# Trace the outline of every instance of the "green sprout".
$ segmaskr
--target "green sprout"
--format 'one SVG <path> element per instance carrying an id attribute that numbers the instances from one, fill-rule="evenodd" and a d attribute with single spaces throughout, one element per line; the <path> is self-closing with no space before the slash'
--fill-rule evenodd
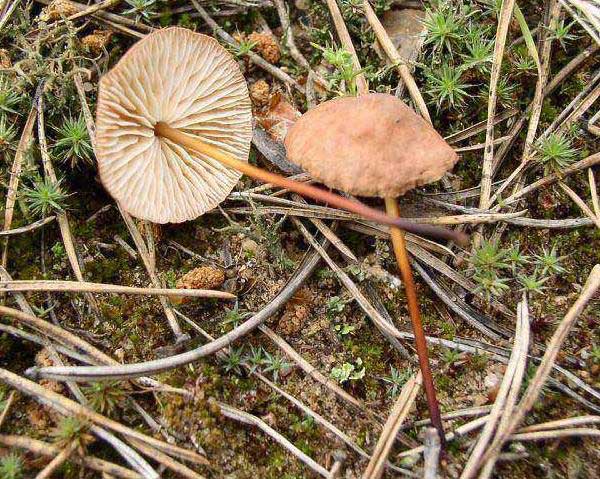
<path id="1" fill-rule="evenodd" d="M 14 125 L 8 125 L 6 118 L 3 114 L 0 120 L 0 152 L 6 152 L 4 151 L 15 149 L 14 140 L 15 140 L 17 131 Z"/>
<path id="2" fill-rule="evenodd" d="M 442 359 L 446 364 L 450 365 L 458 361 L 461 357 L 461 352 L 457 349 L 446 349 L 442 355 Z"/>
<path id="3" fill-rule="evenodd" d="M 520 291 L 528 293 L 532 293 L 541 294 L 543 290 L 548 289 L 543 285 L 548 281 L 549 277 L 540 277 L 540 273 L 536 270 L 532 274 L 528 275 L 521 274 L 516 276 L 518 281 L 521 286 Z"/>
<path id="4" fill-rule="evenodd" d="M 243 38 L 238 41 L 238 45 L 234 47 L 234 55 L 239 58 L 244 56 L 248 54 L 256 46 L 257 42 L 248 40 Z"/>
<path id="5" fill-rule="evenodd" d="M 566 24 L 564 19 L 560 19 L 562 20 L 557 24 L 555 28 L 551 29 L 550 30 L 549 40 L 557 40 L 560 44 L 565 51 L 566 49 L 566 43 L 572 41 L 577 40 L 578 36 L 570 33 L 575 21 L 568 24 Z"/>
<path id="6" fill-rule="evenodd" d="M 237 300 L 233 308 L 225 308 L 226 312 L 221 324 L 221 330 L 226 331 L 231 329 L 235 329 L 243 320 L 252 315 L 251 312 L 241 312 L 239 308 L 239 304 Z"/>
<path id="7" fill-rule="evenodd" d="M 522 253 L 520 249 L 520 245 L 517 243 L 510 248 L 506 253 L 505 259 L 509 263 L 511 268 L 514 273 L 517 268 L 521 267 L 529 263 L 530 257 Z"/>
<path id="8" fill-rule="evenodd" d="M 487 241 L 483 241 L 480 247 L 475 250 L 469 260 L 471 269 L 477 274 L 480 275 L 484 273 L 496 273 L 498 270 L 511 268 L 507 258 L 507 252 L 499 247 L 498 242 Z"/>
<path id="9" fill-rule="evenodd" d="M 62 161 L 70 161 L 71 167 L 75 166 L 79 160 L 92 164 L 93 150 L 86 124 L 84 119 L 81 115 L 78 119 L 68 118 L 60 127 L 55 128 L 58 138 L 54 145 L 58 158 Z"/>
<path id="10" fill-rule="evenodd" d="M 505 107 L 510 107 L 508 106 L 514 105 L 515 100 L 514 96 L 515 96 L 516 85 L 509 83 L 509 80 L 507 76 L 503 76 L 499 78 L 496 87 L 496 96 L 498 103 Z M 489 84 L 486 84 L 483 89 L 481 95 L 487 101 L 490 95 L 489 90 Z"/>
<path id="11" fill-rule="evenodd" d="M 352 325 L 344 324 L 339 324 L 334 326 L 334 329 L 339 335 L 344 336 L 351 334 L 356 330 L 356 326 Z"/>
<path id="12" fill-rule="evenodd" d="M 233 372 L 237 374 L 241 374 L 241 367 L 243 363 L 243 346 L 237 348 L 230 348 L 229 352 L 225 354 L 224 361 L 224 368 L 226 372 Z"/>
<path id="13" fill-rule="evenodd" d="M 271 372 L 275 383 L 279 380 L 279 375 L 284 371 L 289 370 L 292 366 L 292 364 L 284 360 L 285 359 L 278 354 L 272 355 L 265 350 L 264 355 L 263 364 L 266 366 L 263 371 L 265 373 Z"/>
<path id="14" fill-rule="evenodd" d="M 135 20 L 139 22 L 142 19 L 146 20 L 150 20 L 156 14 L 155 7 L 156 0 L 126 0 L 126 2 L 131 8 L 123 12 L 124 16 L 125 15 L 135 16 Z"/>
<path id="15" fill-rule="evenodd" d="M 380 378 L 389 385 L 387 387 L 387 392 L 388 396 L 393 397 L 397 396 L 404 385 L 410 378 L 413 374 L 413 370 L 409 368 L 403 371 L 400 371 L 393 366 L 390 366 L 390 376 Z"/>
<path id="16" fill-rule="evenodd" d="M 481 293 L 489 302 L 492 297 L 499 297 L 509 290 L 508 279 L 499 277 L 496 273 L 489 272 L 473 275 L 473 278 L 476 283 L 475 293 Z"/>
<path id="17" fill-rule="evenodd" d="M 427 8 L 423 24 L 427 31 L 427 35 L 424 44 L 426 45 L 431 44 L 434 51 L 441 51 L 445 49 L 452 54 L 452 45 L 460 39 L 464 24 L 464 17 L 460 16 L 453 8 L 440 2 L 434 9 Z"/>
<path id="18" fill-rule="evenodd" d="M 537 69 L 536 62 L 527 49 L 527 47 L 523 45 L 518 45 L 515 49 L 514 53 L 512 55 L 512 63 L 517 74 L 530 74 Z"/>
<path id="19" fill-rule="evenodd" d="M 331 46 L 322 47 L 313 43 L 312 45 L 321 51 L 326 62 L 335 68 L 334 73 L 328 73 L 326 77 L 330 84 L 330 88 L 337 91 L 339 95 L 343 94 L 342 88 L 342 84 L 350 95 L 357 95 L 357 88 L 355 80 L 356 76 L 365 70 L 355 70 L 352 54 L 343 48 L 335 48 Z"/>
<path id="20" fill-rule="evenodd" d="M 250 350 L 244 358 L 244 362 L 249 368 L 252 373 L 259 369 L 262 364 L 263 364 L 264 360 L 264 351 L 262 347 L 258 347 L 250 346 Z"/>
<path id="21" fill-rule="evenodd" d="M 339 367 L 334 367 L 331 372 L 331 377 L 337 381 L 342 384 L 348 381 L 353 381 L 362 379 L 365 375 L 366 370 L 363 366 L 362 359 L 358 358 L 354 364 L 349 363 L 345 362 Z"/>
<path id="22" fill-rule="evenodd" d="M 0 113 L 7 113 L 18 114 L 18 111 L 14 108 L 17 108 L 19 103 L 21 99 L 19 95 L 15 92 L 10 81 L 6 77 L 2 76 L 0 79 Z"/>
<path id="23" fill-rule="evenodd" d="M 126 391 L 120 387 L 120 381 L 102 381 L 93 383 L 89 386 L 82 389 L 87 398 L 90 406 L 96 411 L 102 414 L 107 415 L 111 414 L 126 398 Z"/>
<path id="24" fill-rule="evenodd" d="M 0 458 L 0 479 L 19 479 L 23 477 L 24 464 L 22 458 L 16 453 L 12 452 Z"/>
<path id="25" fill-rule="evenodd" d="M 90 442 L 90 437 L 88 434 L 89 425 L 85 419 L 81 419 L 77 417 L 63 417 L 57 425 L 51 432 L 56 445 L 61 448 L 65 448 L 75 440 L 78 444 L 77 449 L 82 450 L 85 448 L 86 444 Z"/>
<path id="26" fill-rule="evenodd" d="M 65 210 L 64 204 L 69 195 L 63 192 L 61 185 L 62 179 L 55 182 L 48 178 L 43 179 L 37 178 L 33 183 L 32 187 L 27 187 L 23 188 L 23 195 L 32 213 L 39 216 L 46 217 L 51 211 L 62 212 Z"/>
<path id="27" fill-rule="evenodd" d="M 490 71 L 490 65 L 492 64 L 494 45 L 493 41 L 481 36 L 476 36 L 466 43 L 467 54 L 461 54 L 465 68 L 472 68 L 483 74 L 488 74 Z"/>
<path id="28" fill-rule="evenodd" d="M 600 346 L 595 344 L 593 344 L 590 351 L 590 355 L 592 362 L 596 364 L 600 364 Z"/>
<path id="29" fill-rule="evenodd" d="M 541 275 L 550 274 L 560 274 L 566 272 L 565 268 L 561 266 L 561 261 L 567 257 L 565 256 L 558 257 L 556 250 L 556 244 L 549 250 L 542 246 L 542 251 L 539 255 L 534 255 L 536 262 L 541 269 Z"/>
<path id="30" fill-rule="evenodd" d="M 572 141 L 567 136 L 560 132 L 555 132 L 550 134 L 538 141 L 535 147 L 536 151 L 536 159 L 544 168 L 546 174 L 553 172 L 559 172 L 566 167 L 576 161 L 579 155 L 579 151 L 572 145 Z"/>
<path id="31" fill-rule="evenodd" d="M 466 89 L 472 86 L 461 82 L 461 78 L 464 72 L 462 68 L 453 67 L 447 64 L 443 64 L 442 66 L 434 70 L 429 70 L 425 72 L 427 83 L 427 88 L 426 92 L 433 98 L 438 110 L 442 108 L 442 106 L 454 108 L 463 104 L 468 94 Z"/>
<path id="32" fill-rule="evenodd" d="M 333 296 L 329 298 L 326 304 L 327 315 L 330 317 L 335 317 L 345 309 L 346 302 L 338 296 Z"/>

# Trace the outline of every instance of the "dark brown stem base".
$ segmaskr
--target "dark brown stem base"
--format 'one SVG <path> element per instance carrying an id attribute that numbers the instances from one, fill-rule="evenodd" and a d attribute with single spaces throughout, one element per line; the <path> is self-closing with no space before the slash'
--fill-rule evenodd
<path id="1" fill-rule="evenodd" d="M 442 449 L 445 445 L 445 436 L 441 419 L 439 404 L 437 400 L 432 375 L 429 364 L 428 351 L 424 332 L 422 324 L 414 280 L 406 248 L 404 234 L 401 229 L 393 227 L 390 230 L 392 244 L 405 289 L 410 316 L 412 324 L 419 363 L 423 378 L 423 382 L 432 424 L 439 433 Z M 391 216 L 400 217 L 399 207 L 395 198 L 385 198 L 386 212 Z"/>

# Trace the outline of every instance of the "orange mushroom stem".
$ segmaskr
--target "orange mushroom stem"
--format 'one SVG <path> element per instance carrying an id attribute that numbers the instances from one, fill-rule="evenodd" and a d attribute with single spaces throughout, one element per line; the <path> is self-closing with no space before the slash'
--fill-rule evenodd
<path id="1" fill-rule="evenodd" d="M 357 201 L 349 199 L 311 185 L 295 181 L 274 173 L 269 172 L 245 162 L 238 160 L 220 149 L 193 136 L 187 134 L 162 122 L 158 122 L 153 129 L 156 135 L 170 140 L 179 145 L 203 154 L 207 155 L 225 165 L 255 179 L 282 187 L 300 194 L 362 216 L 379 223 L 394 226 L 408 232 L 440 239 L 450 240 L 460 244 L 468 243 L 468 237 L 463 233 L 440 227 L 414 223 L 401 218 L 396 218 Z"/>

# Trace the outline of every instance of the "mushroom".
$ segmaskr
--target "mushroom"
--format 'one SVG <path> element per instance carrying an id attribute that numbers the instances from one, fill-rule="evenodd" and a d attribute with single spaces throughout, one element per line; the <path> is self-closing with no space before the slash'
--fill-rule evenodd
<path id="1" fill-rule="evenodd" d="M 458 158 L 455 152 L 432 127 L 396 97 L 386 94 L 371 93 L 353 97 L 345 97 L 324 102 L 304 114 L 289 130 L 284 142 L 289 160 L 305 169 L 314 178 L 328 186 L 354 195 L 379 197 L 384 198 L 388 214 L 399 217 L 399 209 L 395 198 L 416 187 L 438 180 L 453 167 Z M 400 229 L 392 227 L 390 232 L 394 250 L 405 288 L 410 315 L 432 423 L 444 438 L 439 409 L 429 364 L 427 349 L 413 277 L 405 244 L 404 234 Z"/>
<path id="2" fill-rule="evenodd" d="M 125 210 L 134 216 L 158 223 L 179 222 L 193 219 L 214 208 L 228 196 L 242 174 L 289 189 L 303 195 L 349 211 L 380 223 L 397 226 L 411 232 L 460 241 L 460 236 L 445 228 L 418 224 L 392 217 L 358 202 L 308 184 L 299 183 L 247 163 L 252 134 L 251 109 L 246 82 L 234 58 L 214 38 L 182 28 L 172 27 L 151 33 L 131 48 L 110 72 L 101 79 L 97 112 L 97 156 L 101 181 L 107 190 Z"/>

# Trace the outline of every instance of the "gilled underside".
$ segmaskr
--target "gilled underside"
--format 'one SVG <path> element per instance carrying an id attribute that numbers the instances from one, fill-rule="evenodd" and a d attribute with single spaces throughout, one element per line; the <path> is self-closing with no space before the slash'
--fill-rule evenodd
<path id="1" fill-rule="evenodd" d="M 97 114 L 97 155 L 101 180 L 108 191 L 133 216 L 158 223 L 181 222 L 196 218 L 222 202 L 240 178 L 239 173 L 200 153 L 190 152 L 168 140 L 154 135 L 154 125 L 160 121 L 212 144 L 242 161 L 247 161 L 252 133 L 250 103 L 245 82 L 236 62 L 214 39 L 179 28 L 169 28 L 151 36 L 135 45 L 101 81 Z"/>

